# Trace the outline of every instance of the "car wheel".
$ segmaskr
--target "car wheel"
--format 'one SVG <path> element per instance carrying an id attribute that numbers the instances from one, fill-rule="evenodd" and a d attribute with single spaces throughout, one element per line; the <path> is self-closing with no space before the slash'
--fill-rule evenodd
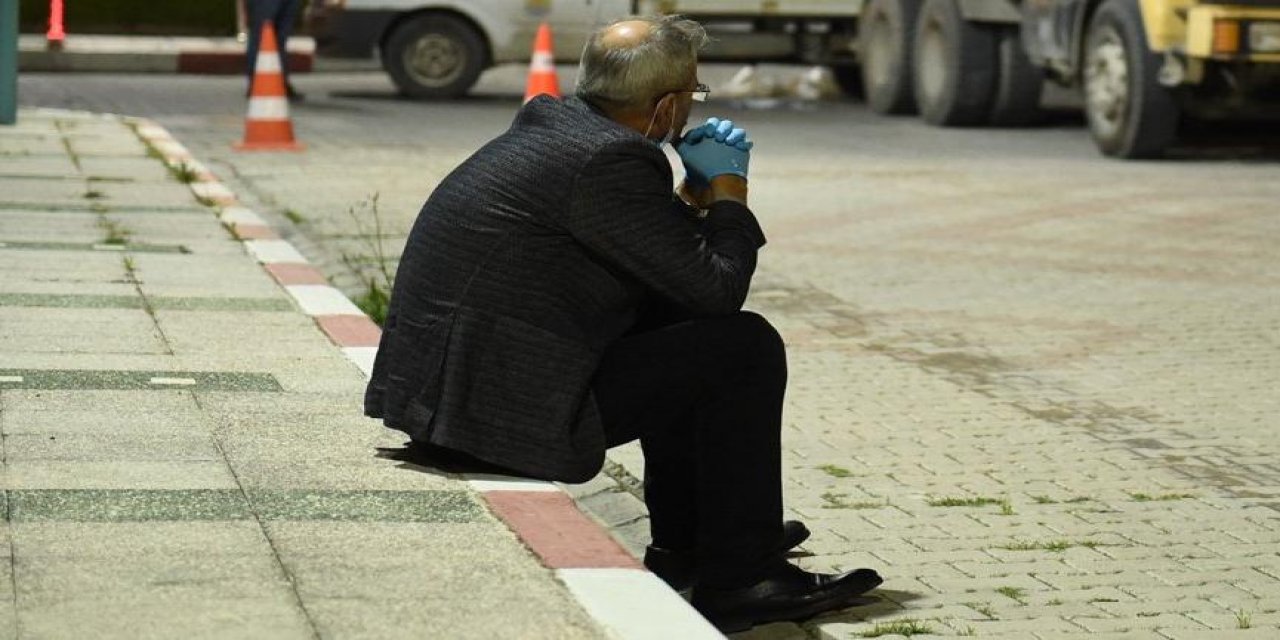
<path id="1" fill-rule="evenodd" d="M 911 35 L 919 8 L 919 0 L 870 0 L 864 8 L 859 23 L 859 35 L 862 83 L 868 106 L 875 112 L 883 114 L 905 114 L 915 112 L 915 103 L 912 91 Z"/>
<path id="2" fill-rule="evenodd" d="M 1097 11 L 1090 22 L 1082 71 L 1086 114 L 1091 133 L 1099 149 L 1108 156 L 1124 158 L 1144 158 L 1159 157 L 1176 136 L 1179 112 L 1173 93 L 1156 81 L 1161 58 L 1147 48 L 1137 0 L 1107 0 Z"/>
<path id="3" fill-rule="evenodd" d="M 383 52 L 383 65 L 402 94 L 416 98 L 453 98 L 464 94 L 474 85 L 485 65 L 486 49 L 482 37 L 467 23 L 453 16 L 428 14 L 413 18 L 396 27 L 386 40 Z"/>
<path id="4" fill-rule="evenodd" d="M 960 126 L 982 124 L 988 120 L 995 88 L 997 45 L 994 31 L 984 26 L 965 21 L 955 0 L 926 0 L 918 16 L 913 49 L 915 97 L 923 119 L 931 124 L 942 126 Z"/>

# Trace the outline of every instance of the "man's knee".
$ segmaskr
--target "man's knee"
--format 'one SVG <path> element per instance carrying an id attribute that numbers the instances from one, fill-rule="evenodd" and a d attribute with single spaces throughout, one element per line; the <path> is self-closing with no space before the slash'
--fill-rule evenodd
<path id="1" fill-rule="evenodd" d="M 741 311 L 731 316 L 735 329 L 745 343 L 747 354 L 762 365 L 779 369 L 785 374 L 786 361 L 784 340 L 774 326 L 763 316 L 751 311 Z"/>

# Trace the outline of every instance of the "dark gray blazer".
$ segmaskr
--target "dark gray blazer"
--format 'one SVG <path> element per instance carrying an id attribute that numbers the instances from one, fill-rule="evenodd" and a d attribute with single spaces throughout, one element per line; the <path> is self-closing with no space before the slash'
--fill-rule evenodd
<path id="1" fill-rule="evenodd" d="M 423 206 L 407 241 L 396 276 L 386 324 L 365 399 L 365 413 L 409 434 L 413 440 L 450 448 L 534 477 L 571 482 L 587 481 L 602 468 L 605 436 L 590 388 L 602 352 L 634 324 L 641 304 L 654 299 L 694 316 L 732 313 L 742 306 L 764 237 L 751 211 L 738 203 L 718 202 L 705 218 L 695 221 L 673 195 L 671 165 L 658 147 L 638 134 L 610 120 L 581 100 L 538 97 L 523 107 L 509 130 L 487 144 L 445 178 Z"/>

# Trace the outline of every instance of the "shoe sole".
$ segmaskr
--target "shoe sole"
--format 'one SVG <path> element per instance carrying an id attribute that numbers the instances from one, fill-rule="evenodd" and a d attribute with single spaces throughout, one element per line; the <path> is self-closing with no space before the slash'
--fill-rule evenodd
<path id="1" fill-rule="evenodd" d="M 743 617 L 707 618 L 721 633 L 735 633 L 750 630 L 753 626 L 778 622 L 799 622 L 820 614 L 853 606 L 853 600 L 874 589 L 883 583 L 883 578 L 877 575 L 874 580 L 870 580 L 835 591 L 826 598 L 816 600 L 798 608 L 773 612 L 759 616 Z"/>

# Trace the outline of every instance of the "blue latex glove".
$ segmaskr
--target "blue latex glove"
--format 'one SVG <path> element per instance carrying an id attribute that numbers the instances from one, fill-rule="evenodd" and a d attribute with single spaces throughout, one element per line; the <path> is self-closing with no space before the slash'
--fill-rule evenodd
<path id="1" fill-rule="evenodd" d="M 717 176 L 727 174 L 737 175 L 746 179 L 748 174 L 750 153 L 753 143 L 747 137 L 744 129 L 734 127 L 732 121 L 709 118 L 706 123 L 687 132 L 677 150 L 694 184 L 707 183 Z"/>

